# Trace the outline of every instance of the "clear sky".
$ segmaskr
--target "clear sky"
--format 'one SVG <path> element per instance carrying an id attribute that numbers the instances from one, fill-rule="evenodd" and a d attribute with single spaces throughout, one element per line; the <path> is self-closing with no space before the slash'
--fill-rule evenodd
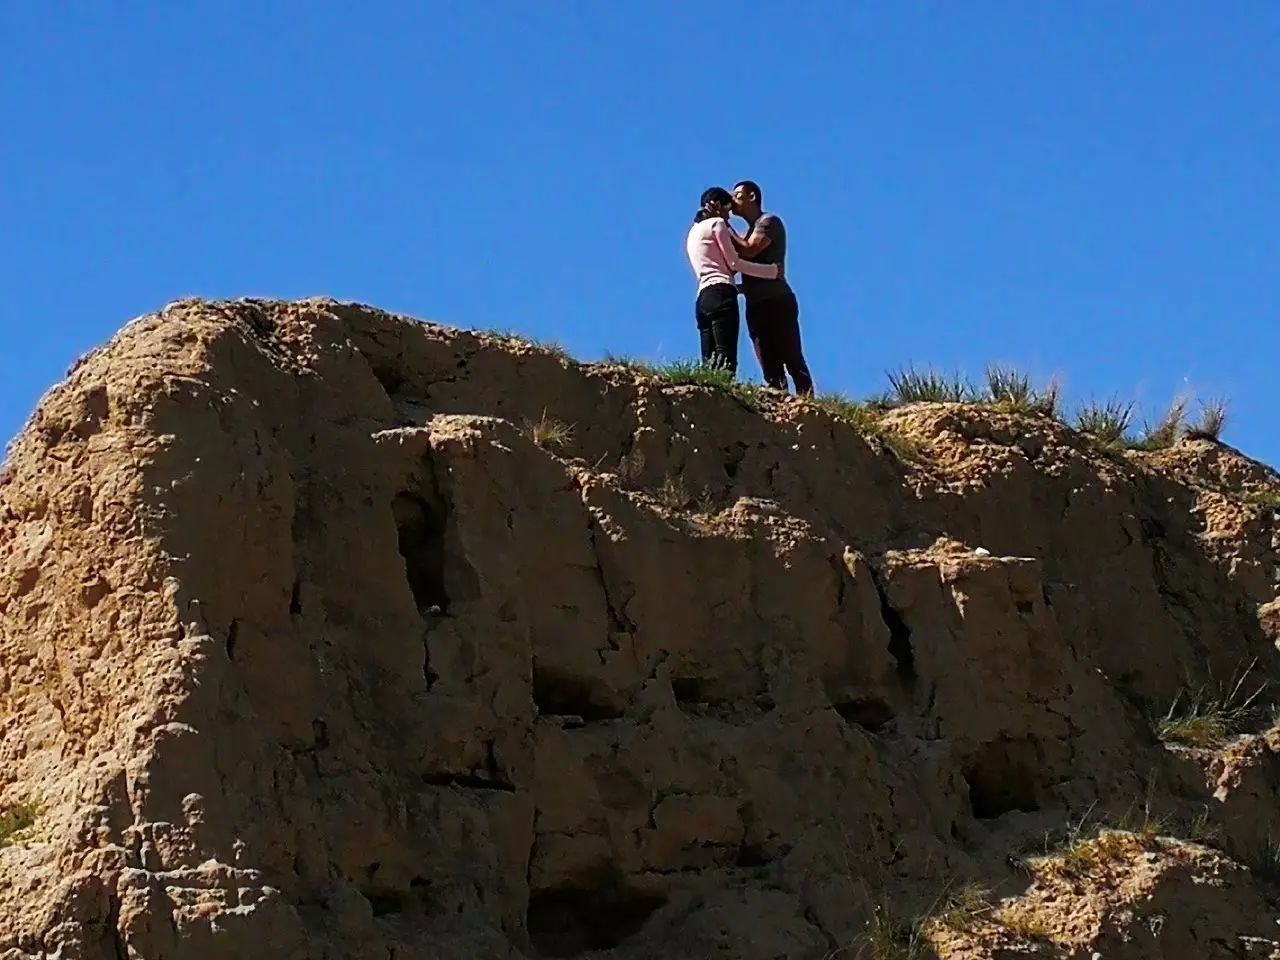
<path id="1" fill-rule="evenodd" d="M 483 3 L 189 2 L 0 2 L 0 304 L 0 439 L 17 432 L 42 391 L 127 320 L 179 297 L 334 295 L 461 326 L 507 328 L 560 342 L 584 360 L 612 352 L 673 359 L 696 353 L 692 278 L 683 256 L 683 238 L 703 187 L 753 177 L 790 228 L 789 276 L 800 298 L 804 336 L 819 388 L 865 395 L 884 389 L 886 370 L 911 362 L 979 374 L 990 360 L 1019 364 L 1039 376 L 1060 375 L 1071 398 L 1134 397 L 1153 411 L 1183 391 L 1233 400 L 1227 440 L 1259 458 L 1280 463 L 1274 381 L 1280 288 L 1280 8 L 1273 0 L 906 3 L 490 2 Z M 755 360 L 744 341 L 742 366 L 754 375 Z"/>

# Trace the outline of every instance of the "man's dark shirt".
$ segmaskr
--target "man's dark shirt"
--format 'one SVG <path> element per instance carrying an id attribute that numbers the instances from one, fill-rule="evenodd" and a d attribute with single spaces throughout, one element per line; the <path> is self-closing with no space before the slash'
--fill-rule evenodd
<path id="1" fill-rule="evenodd" d="M 752 226 L 747 235 L 747 240 L 759 232 L 769 237 L 771 241 L 766 248 L 754 255 L 743 255 L 743 259 L 753 262 L 784 264 L 786 249 L 786 231 L 782 219 L 773 213 L 763 213 Z M 786 279 L 764 279 L 742 276 L 742 288 L 748 303 L 771 299 L 792 292 Z"/>

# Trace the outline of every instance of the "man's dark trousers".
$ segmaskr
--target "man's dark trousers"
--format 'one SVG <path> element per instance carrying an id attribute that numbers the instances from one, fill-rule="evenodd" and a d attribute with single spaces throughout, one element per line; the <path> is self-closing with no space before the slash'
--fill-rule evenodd
<path id="1" fill-rule="evenodd" d="M 761 300 L 747 299 L 746 314 L 748 332 L 753 342 L 766 384 L 784 391 L 788 388 L 786 374 L 790 373 L 797 394 L 809 395 L 813 394 L 813 382 L 804 358 L 798 319 L 798 303 L 793 292 L 788 291 L 780 295 Z"/>

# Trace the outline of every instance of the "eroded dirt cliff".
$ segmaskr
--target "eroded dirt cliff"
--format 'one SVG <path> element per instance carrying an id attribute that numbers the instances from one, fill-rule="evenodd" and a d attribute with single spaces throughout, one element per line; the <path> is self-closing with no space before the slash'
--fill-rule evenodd
<path id="1" fill-rule="evenodd" d="M 34 814 L 0 849 L 0 958 L 723 958 L 931 957 L 1191 958 L 1280 957 L 1275 877 L 1280 873 L 1280 739 L 1259 710 L 1255 729 L 1205 746 L 1163 744 L 1150 722 L 1178 698 L 1243 677 L 1250 691 L 1279 676 L 1275 474 L 1223 446 L 1190 441 L 1161 454 L 1111 453 L 1049 418 L 953 404 L 893 410 L 868 434 L 799 399 L 754 403 L 607 365 L 584 365 L 519 341 L 426 325 L 353 304 L 180 302 L 132 323 L 49 393 L 9 452 L 0 484 L 0 806 Z M 539 446 L 527 424 L 551 417 L 573 428 L 559 445 Z"/>

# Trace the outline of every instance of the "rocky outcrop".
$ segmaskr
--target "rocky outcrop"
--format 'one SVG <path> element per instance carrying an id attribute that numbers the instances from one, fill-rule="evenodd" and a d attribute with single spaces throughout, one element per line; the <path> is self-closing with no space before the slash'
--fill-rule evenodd
<path id="1" fill-rule="evenodd" d="M 991 888 L 992 911 L 960 931 L 925 922 L 916 956 L 1209 957 L 1272 956 L 1278 912 L 1265 875 L 1275 801 L 1274 733 L 1209 750 L 1166 749 L 1148 721 L 1182 692 L 1248 671 L 1251 685 L 1275 676 L 1276 516 L 1252 491 L 1271 488 L 1275 475 L 1229 450 L 1201 441 L 1159 455 L 1109 454 L 1051 419 L 950 404 L 891 411 L 876 433 L 861 432 L 812 403 L 673 386 L 621 366 L 579 364 L 520 341 L 426 325 L 354 305 L 316 302 L 177 303 L 132 323 L 49 394 L 10 451 L 0 483 L 0 802 L 38 810 L 31 832 L 0 850 L 0 958 L 176 958 L 876 957 L 877 918 L 925 916 L 957 882 Z M 1024 874 L 1017 855 L 1084 816 L 1118 824 L 1137 807 L 1173 832 L 1197 817 L 1205 845 L 1146 836 L 1087 874 Z M 540 447 L 529 424 L 552 417 L 572 428 L 559 447 Z M 999 919 L 1022 914 L 1048 933 L 1028 940 Z M 897 928 L 883 949 L 917 949 Z"/>

